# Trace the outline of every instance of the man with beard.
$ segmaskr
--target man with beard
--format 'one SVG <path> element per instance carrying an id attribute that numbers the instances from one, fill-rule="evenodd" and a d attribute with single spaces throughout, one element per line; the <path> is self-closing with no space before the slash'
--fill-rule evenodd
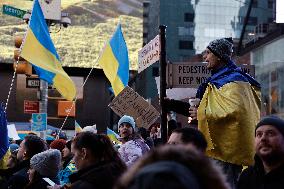
<path id="1" fill-rule="evenodd" d="M 274 116 L 270 116 L 264 118 L 257 124 L 255 132 L 255 148 L 256 152 L 255 159 L 255 165 L 243 171 L 240 177 L 238 185 L 238 189 L 284 189 L 284 120 Z"/>

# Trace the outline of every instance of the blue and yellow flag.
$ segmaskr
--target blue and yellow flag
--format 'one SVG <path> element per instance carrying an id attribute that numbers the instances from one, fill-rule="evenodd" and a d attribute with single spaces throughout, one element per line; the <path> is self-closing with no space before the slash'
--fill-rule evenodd
<path id="1" fill-rule="evenodd" d="M 116 31 L 109 42 L 107 43 L 103 52 L 99 60 L 99 64 L 103 70 L 106 76 L 110 82 L 115 95 L 116 96 L 128 85 L 129 75 L 129 65 L 128 52 L 126 44 L 121 30 L 121 25 L 119 24 Z"/>
<path id="2" fill-rule="evenodd" d="M 202 98 L 197 112 L 198 126 L 199 130 L 203 133 L 208 143 L 207 152 L 208 156 L 222 161 L 240 165 L 252 165 L 254 162 L 254 156 L 255 152 L 254 147 L 255 127 L 260 118 L 260 107 L 261 103 L 260 92 L 260 84 L 251 77 L 242 72 L 232 61 L 229 61 L 226 66 L 214 73 L 207 81 L 206 85 L 202 86 L 206 90 L 201 89 L 198 97 Z"/>
<path id="3" fill-rule="evenodd" d="M 28 61 L 33 65 L 40 79 L 46 80 L 49 84 L 53 84 L 62 96 L 68 100 L 73 100 L 76 94 L 76 90 L 75 86 L 73 82 L 65 72 L 61 66 L 61 62 L 50 36 L 48 28 L 41 8 L 38 0 L 35 0 L 29 23 L 29 27 L 26 33 L 24 42 L 21 48 L 21 56 Z"/>
<path id="4" fill-rule="evenodd" d="M 75 119 L 75 135 L 81 132 L 82 132 L 83 129 L 81 127 L 77 121 Z"/>
<path id="5" fill-rule="evenodd" d="M 8 133 L 7 122 L 6 113 L 3 108 L 1 104 L 0 105 L 0 169 L 4 169 L 8 167 L 6 167 L 7 154 L 9 153 L 8 148 L 9 150 L 9 142 Z"/>
<path id="6" fill-rule="evenodd" d="M 108 128 L 107 129 L 107 135 L 111 141 L 115 142 L 115 143 L 119 144 L 122 143 L 118 140 L 119 136 L 119 135 L 112 130 Z"/>

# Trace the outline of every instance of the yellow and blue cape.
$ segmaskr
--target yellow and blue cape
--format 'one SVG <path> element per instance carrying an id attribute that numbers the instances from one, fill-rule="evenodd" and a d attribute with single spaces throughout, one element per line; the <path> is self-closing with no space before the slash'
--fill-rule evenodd
<path id="1" fill-rule="evenodd" d="M 208 156 L 223 161 L 240 165 L 252 165 L 254 161 L 254 134 L 255 126 L 258 122 L 260 118 L 260 108 L 261 104 L 260 91 L 260 84 L 250 76 L 242 71 L 231 61 L 229 61 L 226 66 L 212 73 L 212 76 L 202 85 L 198 89 L 196 97 L 202 99 L 199 106 L 197 116 L 199 130 L 204 134 L 208 144 L 207 152 Z"/>
<path id="2" fill-rule="evenodd" d="M 32 64 L 40 78 L 55 86 L 59 93 L 64 97 L 69 100 L 73 100 L 76 94 L 76 90 L 75 86 L 73 82 L 65 72 L 61 66 L 61 62 L 50 36 L 46 22 L 41 8 L 38 0 L 35 0 L 29 23 L 29 27 L 26 33 L 24 43 L 21 48 L 21 56 Z"/>

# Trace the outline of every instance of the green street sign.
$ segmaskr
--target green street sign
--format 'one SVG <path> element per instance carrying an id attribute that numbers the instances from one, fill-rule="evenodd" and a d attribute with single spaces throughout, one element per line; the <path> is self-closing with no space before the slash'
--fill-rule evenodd
<path id="1" fill-rule="evenodd" d="M 10 6 L 6 5 L 3 5 L 3 9 L 2 10 L 3 14 L 4 14 L 20 18 L 23 18 L 24 14 L 25 16 L 26 11 Z"/>

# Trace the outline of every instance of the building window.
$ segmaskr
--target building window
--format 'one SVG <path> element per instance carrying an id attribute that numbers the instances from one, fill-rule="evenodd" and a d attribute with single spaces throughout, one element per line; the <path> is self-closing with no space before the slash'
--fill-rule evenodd
<path id="1" fill-rule="evenodd" d="M 143 33 L 143 38 L 147 38 L 148 37 L 148 33 Z"/>
<path id="2" fill-rule="evenodd" d="M 154 77 L 158 77 L 159 75 L 159 67 L 153 67 L 152 70 L 152 76 Z"/>
<path id="3" fill-rule="evenodd" d="M 249 17 L 247 24 L 248 25 L 252 25 L 253 26 L 257 25 L 258 21 L 258 18 L 256 17 Z M 240 23 L 243 24 L 244 24 L 245 18 L 246 17 L 240 17 Z"/>
<path id="4" fill-rule="evenodd" d="M 256 8 L 258 5 L 258 4 L 257 0 L 253 0 L 252 5 L 252 7 Z"/>
<path id="5" fill-rule="evenodd" d="M 192 27 L 178 27 L 178 35 L 181 36 L 191 36 L 189 35 L 193 36 L 194 32 L 194 28 Z"/>
<path id="6" fill-rule="evenodd" d="M 192 13 L 185 13 L 184 16 L 184 22 L 193 22 L 194 20 L 194 14 Z"/>
<path id="7" fill-rule="evenodd" d="M 274 21 L 274 19 L 272 18 L 268 18 L 268 23 L 273 23 Z"/>
<path id="8" fill-rule="evenodd" d="M 144 8 L 148 8 L 150 5 L 150 3 L 148 2 L 143 2 L 143 6 Z"/>
<path id="9" fill-rule="evenodd" d="M 247 24 L 250 25 L 257 25 L 258 20 L 257 17 L 249 17 L 248 22 Z"/>
<path id="10" fill-rule="evenodd" d="M 193 49 L 193 42 L 192 41 L 188 41 L 182 40 L 180 41 L 179 42 L 179 49 Z"/>
<path id="11" fill-rule="evenodd" d="M 274 3 L 273 1 L 275 0 L 268 0 L 268 8 L 273 9 Z"/>

